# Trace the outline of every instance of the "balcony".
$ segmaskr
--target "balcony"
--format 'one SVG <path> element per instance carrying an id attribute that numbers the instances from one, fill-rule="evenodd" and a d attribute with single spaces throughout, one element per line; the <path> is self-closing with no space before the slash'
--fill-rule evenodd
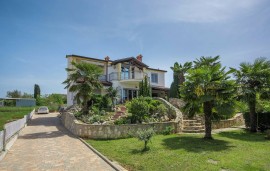
<path id="1" fill-rule="evenodd" d="M 109 81 L 114 81 L 118 80 L 116 81 L 127 82 L 137 82 L 142 80 L 147 74 L 142 72 L 134 71 L 136 72 L 113 72 L 109 74 Z"/>

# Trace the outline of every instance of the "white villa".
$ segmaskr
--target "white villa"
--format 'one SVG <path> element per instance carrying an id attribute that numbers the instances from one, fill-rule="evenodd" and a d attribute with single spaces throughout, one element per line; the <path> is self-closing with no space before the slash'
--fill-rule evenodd
<path id="1" fill-rule="evenodd" d="M 150 84 L 152 88 L 152 97 L 165 97 L 167 94 L 169 89 L 165 87 L 165 72 L 168 71 L 157 69 L 151 68 L 147 65 L 142 62 L 143 55 L 139 55 L 135 58 L 136 57 L 129 57 L 115 60 L 111 60 L 108 56 L 104 59 L 100 59 L 82 56 L 74 55 L 68 55 L 66 56 L 68 63 L 68 67 L 70 68 L 72 67 L 71 63 L 72 61 L 79 62 L 85 62 L 97 65 L 103 68 L 103 76 L 99 78 L 103 85 L 103 89 L 98 90 L 94 93 L 105 95 L 107 93 L 106 90 L 109 86 L 111 86 L 118 91 L 118 103 L 122 103 L 138 96 L 139 83 L 143 80 L 144 76 L 149 76 Z M 67 93 L 67 105 L 69 106 L 75 103 L 74 99 L 75 93 L 68 90 Z"/>

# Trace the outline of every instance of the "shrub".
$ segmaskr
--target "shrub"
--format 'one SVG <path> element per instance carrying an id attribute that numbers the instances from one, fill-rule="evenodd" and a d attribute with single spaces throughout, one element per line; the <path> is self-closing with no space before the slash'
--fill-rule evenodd
<path id="1" fill-rule="evenodd" d="M 108 109 L 111 104 L 111 99 L 110 101 L 109 97 L 105 96 L 102 96 L 99 106 L 100 111 L 102 109 Z"/>
<path id="2" fill-rule="evenodd" d="M 100 113 L 99 108 L 95 106 L 94 105 L 91 109 L 92 113 L 95 113 L 93 114 L 99 115 Z"/>
<path id="3" fill-rule="evenodd" d="M 265 138 L 269 140 L 270 140 L 270 130 L 268 130 L 267 129 Z"/>
<path id="4" fill-rule="evenodd" d="M 90 117 L 88 118 L 90 119 L 88 119 L 90 123 L 101 122 L 101 123 L 104 122 L 101 117 L 100 115 L 94 115 Z"/>
<path id="5" fill-rule="evenodd" d="M 147 149 L 147 145 L 148 143 L 151 139 L 155 133 L 153 129 L 154 128 L 148 128 L 150 129 L 145 129 L 137 131 L 136 136 L 140 141 L 144 141 L 144 146 L 143 151 Z"/>
<path id="6" fill-rule="evenodd" d="M 173 133 L 174 129 L 173 127 L 169 126 L 168 126 L 163 130 L 162 134 L 163 132 L 163 135 L 169 135 Z"/>
<path id="7" fill-rule="evenodd" d="M 114 124 L 117 125 L 128 124 L 129 123 L 127 118 L 125 117 L 121 118 L 120 118 L 114 121 Z"/>
<path id="8" fill-rule="evenodd" d="M 134 99 L 131 101 L 128 109 L 131 114 L 132 112 L 131 119 L 131 123 L 138 123 L 136 122 L 142 123 L 143 120 L 148 117 L 149 109 L 148 103 L 145 101 L 141 100 L 141 98 L 136 98 L 138 99 Z"/>
<path id="9" fill-rule="evenodd" d="M 270 126 L 270 112 L 261 112 L 263 113 L 258 113 L 257 112 L 256 117 L 258 116 L 258 126 L 263 125 L 265 125 Z M 244 115 L 245 123 L 246 127 L 250 127 L 250 117 L 249 112 L 245 112 Z"/>

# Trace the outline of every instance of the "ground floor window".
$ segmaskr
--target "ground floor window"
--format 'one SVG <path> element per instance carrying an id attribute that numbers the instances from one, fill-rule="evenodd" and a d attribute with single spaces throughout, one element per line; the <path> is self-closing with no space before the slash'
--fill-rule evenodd
<path id="1" fill-rule="evenodd" d="M 122 98 L 124 102 L 128 100 L 132 100 L 134 98 L 138 97 L 138 90 L 130 89 L 123 89 L 123 97 Z"/>

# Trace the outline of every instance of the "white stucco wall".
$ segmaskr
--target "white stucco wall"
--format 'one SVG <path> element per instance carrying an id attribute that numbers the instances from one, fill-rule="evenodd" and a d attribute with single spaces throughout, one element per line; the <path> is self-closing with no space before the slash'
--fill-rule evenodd
<path id="1" fill-rule="evenodd" d="M 147 69 L 146 70 L 146 74 L 147 72 L 149 79 L 150 77 L 150 84 L 154 86 L 163 87 L 165 87 L 165 72 L 155 70 Z M 151 73 L 155 73 L 158 74 L 158 83 L 153 83 L 151 79 Z"/>

